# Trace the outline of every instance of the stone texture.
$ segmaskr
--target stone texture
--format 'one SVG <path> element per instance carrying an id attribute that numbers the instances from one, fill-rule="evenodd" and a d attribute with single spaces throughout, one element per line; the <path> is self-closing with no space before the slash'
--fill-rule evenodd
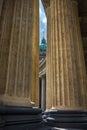
<path id="1" fill-rule="evenodd" d="M 39 15 L 38 10 L 39 10 L 38 6 L 39 6 L 38 0 L 34 1 L 28 0 L 4 0 L 2 9 L 0 5 L 1 12 L 0 10 L 2 19 L 0 24 L 1 28 L 1 31 L 0 46 L 0 104 L 9 105 L 30 106 L 34 101 L 33 105 L 38 105 L 38 73 L 39 47 L 39 35 L 38 37 L 39 32 L 35 30 L 38 30 L 39 22 L 38 23 Z M 31 92 L 35 96 L 33 100 L 32 98 L 32 94 L 30 94 Z M 33 88 L 33 92 L 32 91 Z"/>
<path id="2" fill-rule="evenodd" d="M 34 10 L 34 18 L 32 22 L 33 22 L 33 28 L 32 43 L 32 67 L 31 70 L 32 68 L 31 72 L 32 70 L 32 74 L 31 85 L 32 83 L 31 92 L 31 99 L 33 104 L 35 102 L 37 107 L 38 105 L 39 107 L 39 1 L 37 0 L 35 1 L 34 2 L 34 8 L 33 6 Z M 32 1 L 31 2 L 32 4 Z"/>
<path id="3" fill-rule="evenodd" d="M 46 92 L 47 92 L 46 96 L 46 100 L 47 104 L 46 102 L 46 108 L 51 108 L 52 104 L 52 96 L 51 93 L 52 95 L 51 89 L 52 91 L 52 86 L 51 81 L 52 79 L 51 78 L 52 74 L 51 76 L 52 73 L 51 64 L 52 66 L 51 61 L 51 57 L 52 59 L 51 54 L 52 53 L 51 46 L 51 20 L 50 16 L 51 18 L 50 6 L 47 8 L 46 9 L 47 14 L 46 12 L 47 16 L 47 24 L 48 22 L 47 27 L 47 50 L 46 54 L 47 52 L 46 59 Z M 51 87 L 48 87 L 49 86 Z"/>
<path id="4" fill-rule="evenodd" d="M 86 73 L 84 59 L 82 46 L 82 42 L 80 28 L 78 14 L 78 9 L 77 5 L 78 5 L 76 1 L 64 0 L 53 0 L 55 1 L 50 1 L 50 22 L 48 19 L 48 26 L 50 26 L 50 31 L 48 28 L 48 36 L 49 36 L 49 34 L 51 39 L 49 44 L 49 37 L 48 38 L 48 50 L 47 54 L 49 54 L 49 56 L 47 56 L 47 60 L 51 62 L 48 63 L 47 61 L 47 79 L 51 82 L 47 84 L 47 88 L 46 90 L 48 96 L 48 94 L 49 92 L 50 94 L 51 99 L 47 96 L 47 109 L 67 109 L 65 110 L 72 109 L 86 109 L 87 107 L 87 102 L 86 104 L 87 97 L 85 92 L 87 88 Z M 50 77 L 50 81 L 49 79 Z"/>

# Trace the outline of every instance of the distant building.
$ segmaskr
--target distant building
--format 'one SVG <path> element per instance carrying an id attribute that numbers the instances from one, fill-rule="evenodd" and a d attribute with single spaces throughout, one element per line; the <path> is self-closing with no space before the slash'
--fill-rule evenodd
<path id="1" fill-rule="evenodd" d="M 40 48 L 40 59 L 45 57 L 46 56 L 46 52 L 47 44 L 46 39 L 43 37 L 41 41 Z"/>

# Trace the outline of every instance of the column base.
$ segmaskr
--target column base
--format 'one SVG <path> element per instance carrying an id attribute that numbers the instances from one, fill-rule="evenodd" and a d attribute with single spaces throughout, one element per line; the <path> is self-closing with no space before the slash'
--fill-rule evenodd
<path id="1" fill-rule="evenodd" d="M 31 103 L 29 98 L 23 97 L 18 97 L 14 96 L 2 95 L 4 96 L 0 96 L 0 105 L 13 106 L 24 106 L 33 107 L 35 105 Z"/>
<path id="2" fill-rule="evenodd" d="M 87 112 L 80 110 L 51 110 L 53 111 L 48 111 L 44 112 L 43 119 L 44 121 L 48 126 L 62 128 L 66 128 L 79 129 L 83 129 L 87 130 Z"/>
<path id="3" fill-rule="evenodd" d="M 76 126 L 75 122 L 73 123 L 70 119 L 70 123 L 69 120 L 71 116 L 72 115 L 74 115 L 74 118 L 76 122 L 75 115 L 76 114 L 83 114 L 83 116 L 80 115 L 78 119 L 80 120 L 80 116 L 82 118 L 84 118 L 84 117 L 86 113 L 82 112 L 81 113 L 77 112 L 72 111 L 74 112 L 71 114 L 71 112 L 66 112 L 66 114 L 64 110 L 63 112 L 61 111 L 53 111 L 44 113 L 46 116 L 46 118 L 44 122 L 43 123 L 42 116 L 42 110 L 38 108 L 30 107 L 22 107 L 6 106 L 0 106 L 0 130 L 61 130 L 59 129 L 64 128 L 64 129 L 65 130 L 65 127 L 66 128 L 78 128 L 78 127 L 70 127 L 72 126 L 71 124 L 75 125 Z M 80 128 L 81 129 L 85 129 L 87 130 L 86 124 L 87 120 L 86 119 L 84 120 L 85 122 L 83 126 L 80 123 L 83 123 L 82 120 L 77 125 L 78 126 L 80 124 L 79 128 Z M 66 118 L 66 119 L 63 118 L 67 117 Z M 54 117 L 55 121 L 53 119 Z M 75 129 L 71 129 L 73 130 Z M 64 116 L 65 115 L 67 116 Z"/>
<path id="4" fill-rule="evenodd" d="M 42 122 L 42 110 L 38 108 L 28 107 L 16 107 L 10 106 L 12 107 L 8 106 L 0 106 L 0 130 L 51 130 L 50 128 L 52 127 L 48 126 L 45 126 Z"/>

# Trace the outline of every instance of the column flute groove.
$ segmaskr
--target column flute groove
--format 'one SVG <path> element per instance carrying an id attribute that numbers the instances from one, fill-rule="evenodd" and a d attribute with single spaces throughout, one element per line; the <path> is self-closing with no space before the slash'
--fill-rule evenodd
<path id="1" fill-rule="evenodd" d="M 60 57 L 59 50 L 59 42 L 58 44 L 59 36 L 58 38 L 59 34 L 59 30 L 58 32 L 59 26 L 58 24 L 59 20 L 57 16 L 59 15 L 57 13 L 59 9 L 59 6 L 57 8 L 57 4 L 58 6 L 59 4 L 59 1 L 55 1 L 55 7 L 56 5 L 55 11 L 56 15 L 55 14 L 55 18 L 57 25 L 57 29 L 55 26 L 56 30 L 56 63 L 57 61 L 56 67 L 57 67 L 56 71 L 58 72 L 57 75 L 57 87 L 58 85 L 57 90 L 57 94 L 58 106 L 60 106 L 61 99 L 59 98 L 61 98 L 60 87 L 60 83 L 59 76 L 60 78 L 59 67 L 60 69 L 59 60 L 59 55 Z M 57 37 L 57 35 L 58 35 L 58 36 Z"/>
<path id="2" fill-rule="evenodd" d="M 47 89 L 46 94 L 46 102 L 48 102 L 48 104 L 46 104 L 48 109 L 49 106 L 49 109 L 52 105 L 52 95 L 50 94 L 53 94 L 49 92 L 52 91 L 51 84 L 51 66 L 50 68 L 51 62 L 51 55 L 50 57 L 51 49 L 51 45 L 50 47 L 51 39 L 51 33 L 50 26 L 51 26 L 50 23 L 51 25 L 50 20 L 51 20 L 50 15 L 51 15 L 50 11 L 50 7 L 49 6 L 46 10 L 47 14 L 47 31 L 48 29 L 47 34 L 47 38 L 48 36 L 47 41 L 47 48 L 46 61 L 46 79 L 47 83 L 46 88 Z M 48 33 L 49 31 L 50 33 L 50 34 Z M 49 97 L 50 95 L 50 99 Z M 48 25 L 48 23 L 49 23 L 49 24 Z M 49 86 L 50 86 L 50 87 L 49 88 Z"/>
<path id="3" fill-rule="evenodd" d="M 53 90 L 53 68 L 52 70 L 53 66 L 53 49 L 52 51 L 53 47 L 52 42 L 53 39 L 52 34 L 53 36 L 52 31 L 52 27 L 51 30 L 51 47 L 50 45 L 51 49 L 50 51 L 52 52 L 50 52 L 51 56 L 50 54 L 51 58 L 51 63 L 50 61 L 51 67 L 50 65 L 51 73 L 51 86 L 52 98 L 52 109 L 54 107 L 53 104 L 54 104 L 53 99 L 54 99 Z M 50 21 L 51 19 L 51 28 L 52 26 L 52 14 L 51 17 Z M 50 7 L 51 15 L 53 12 L 51 9 Z"/>

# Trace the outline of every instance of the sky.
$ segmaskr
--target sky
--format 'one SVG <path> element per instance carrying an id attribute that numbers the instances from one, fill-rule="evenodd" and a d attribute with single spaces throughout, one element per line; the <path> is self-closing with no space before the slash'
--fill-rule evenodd
<path id="1" fill-rule="evenodd" d="M 40 25 L 40 44 L 43 37 L 44 36 L 46 40 L 47 38 L 47 20 L 46 16 L 43 5 L 42 4 L 41 0 L 39 0 L 39 13 L 40 23 L 39 27 Z"/>

